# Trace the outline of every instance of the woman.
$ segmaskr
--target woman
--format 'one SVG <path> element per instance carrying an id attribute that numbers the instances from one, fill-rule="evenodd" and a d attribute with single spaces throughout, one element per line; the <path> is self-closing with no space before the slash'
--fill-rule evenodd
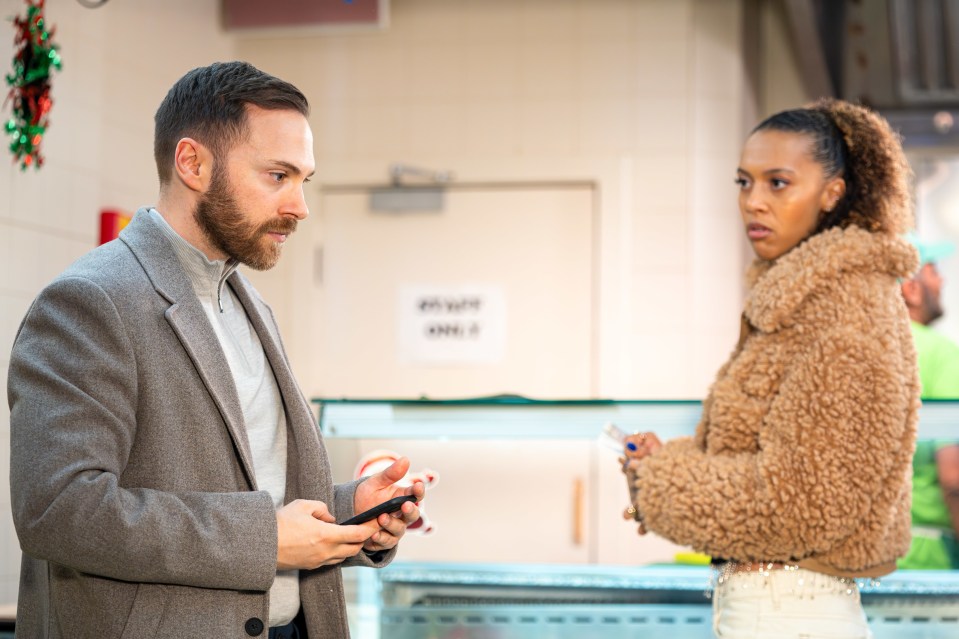
<path id="1" fill-rule="evenodd" d="M 830 100 L 773 115 L 755 128 L 744 145 L 736 180 L 744 229 L 757 257 L 748 274 L 748 289 L 739 343 L 713 383 L 694 436 L 662 444 L 652 432 L 628 438 L 625 468 L 633 502 L 626 514 L 646 529 L 722 560 L 714 594 L 714 627 L 719 637 L 870 637 L 855 579 L 880 577 L 894 570 L 896 559 L 910 547 L 909 472 L 918 418 L 919 389 L 914 348 L 897 281 L 917 269 L 916 252 L 901 235 L 912 225 L 908 166 L 898 139 L 880 116 L 850 103 Z"/>

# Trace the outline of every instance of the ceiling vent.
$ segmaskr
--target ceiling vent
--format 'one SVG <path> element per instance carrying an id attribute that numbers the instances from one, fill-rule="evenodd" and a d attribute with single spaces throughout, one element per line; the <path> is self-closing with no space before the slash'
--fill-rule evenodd
<path id="1" fill-rule="evenodd" d="M 953 122 L 959 122 L 959 0 L 783 0 L 795 50 L 807 91 L 814 95 L 831 95 L 870 106 L 881 112 L 903 135 L 907 145 L 959 144 L 959 127 L 953 127 Z"/>
<path id="2" fill-rule="evenodd" d="M 389 11 L 389 0 L 269 0 L 222 0 L 222 15 L 224 28 L 231 32 L 248 32 L 260 35 L 270 32 L 289 34 L 294 31 L 300 31 L 307 34 L 328 31 L 383 29 L 388 25 Z"/>

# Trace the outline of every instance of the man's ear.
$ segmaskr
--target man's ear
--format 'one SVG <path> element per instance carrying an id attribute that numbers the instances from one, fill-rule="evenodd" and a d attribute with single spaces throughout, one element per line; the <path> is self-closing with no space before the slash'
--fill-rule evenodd
<path id="1" fill-rule="evenodd" d="M 175 149 L 174 162 L 174 171 L 179 180 L 192 191 L 205 192 L 209 185 L 212 174 L 212 167 L 213 157 L 208 148 L 191 138 L 183 138 L 178 141 Z"/>
<path id="2" fill-rule="evenodd" d="M 902 282 L 901 287 L 902 295 L 908 309 L 909 308 L 915 308 L 920 306 L 922 301 L 922 286 L 916 279 L 910 279 Z"/>

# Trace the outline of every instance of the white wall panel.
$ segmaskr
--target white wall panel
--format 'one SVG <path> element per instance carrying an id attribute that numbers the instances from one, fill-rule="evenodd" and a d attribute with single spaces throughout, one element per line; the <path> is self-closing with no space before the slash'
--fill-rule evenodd
<path id="1" fill-rule="evenodd" d="M 47 163 L 38 171 L 25 171 L 11 165 L 5 142 L 0 165 L 0 378 L 5 382 L 13 336 L 30 303 L 43 286 L 81 255 L 95 246 L 98 236 L 98 214 L 101 207 L 119 207 L 129 210 L 155 201 L 156 175 L 152 154 L 153 114 L 172 82 L 193 67 L 234 57 L 232 40 L 220 34 L 217 0 L 165 0 L 161 2 L 111 2 L 98 9 L 86 9 L 73 0 L 56 0 L 46 3 L 46 21 L 57 28 L 53 39 L 61 46 L 63 70 L 53 73 L 50 124 L 42 147 Z M 0 606 L 16 599 L 20 557 L 9 509 L 9 414 L 4 400 L 0 418 Z M 6 20 L 0 30 L 0 52 L 5 66 L 12 59 L 12 28 Z M 0 16 L 21 15 L 26 8 L 22 0 L 0 0 Z"/>

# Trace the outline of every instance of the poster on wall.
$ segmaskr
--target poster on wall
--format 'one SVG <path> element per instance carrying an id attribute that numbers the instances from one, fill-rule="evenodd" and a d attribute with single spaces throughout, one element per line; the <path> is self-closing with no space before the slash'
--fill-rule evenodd
<path id="1" fill-rule="evenodd" d="M 507 317 L 505 295 L 501 287 L 484 285 L 439 286 L 408 284 L 398 288 L 398 360 L 404 364 L 441 365 L 469 365 L 494 364 L 502 361 L 506 351 Z"/>

